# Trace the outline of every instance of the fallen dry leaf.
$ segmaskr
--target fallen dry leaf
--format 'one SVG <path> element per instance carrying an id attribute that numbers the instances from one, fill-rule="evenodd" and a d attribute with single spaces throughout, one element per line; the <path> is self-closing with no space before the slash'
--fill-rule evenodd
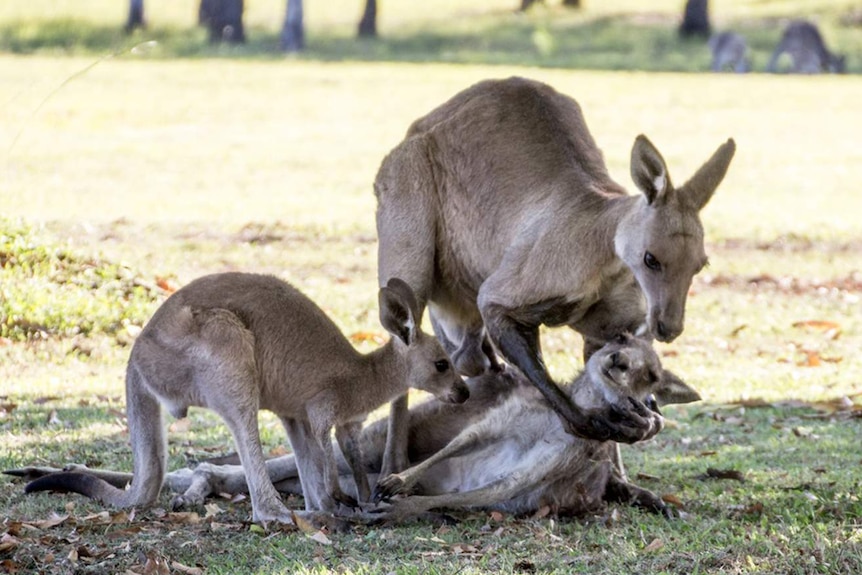
<path id="1" fill-rule="evenodd" d="M 308 521 L 302 517 L 295 513 L 291 513 L 292 517 L 295 524 L 300 531 L 309 535 L 314 534 L 320 530 Z"/>
<path id="2" fill-rule="evenodd" d="M 201 519 L 198 513 L 194 512 L 169 512 L 166 518 L 168 522 L 179 524 L 197 524 L 201 522 Z"/>
<path id="3" fill-rule="evenodd" d="M 386 338 L 379 333 L 367 331 L 352 332 L 349 337 L 351 341 L 355 343 L 370 342 L 381 344 L 385 343 Z"/>
<path id="4" fill-rule="evenodd" d="M 504 516 L 501 512 L 497 511 L 492 511 L 490 514 L 490 519 L 494 522 L 498 523 L 503 521 L 504 520 Z"/>
<path id="5" fill-rule="evenodd" d="M 469 544 L 464 543 L 460 543 L 451 546 L 451 550 L 454 554 L 458 555 L 465 554 L 476 554 L 480 551 L 474 546 Z"/>
<path id="6" fill-rule="evenodd" d="M 814 434 L 810 428 L 802 427 L 794 427 L 791 431 L 796 437 L 808 439 L 818 439 L 818 436 Z"/>
<path id="7" fill-rule="evenodd" d="M 84 523 L 107 524 L 111 524 L 111 517 L 109 511 L 103 511 L 94 514 L 88 515 L 78 519 L 79 522 Z"/>
<path id="8" fill-rule="evenodd" d="M 218 515 L 225 511 L 219 507 L 217 503 L 209 503 L 205 504 L 205 508 L 206 512 L 204 518 L 207 519 Z"/>
<path id="9" fill-rule="evenodd" d="M 734 480 L 742 482 L 745 482 L 744 476 L 741 472 L 731 469 L 726 469 L 708 468 L 705 474 L 698 478 L 723 479 Z"/>
<path id="10" fill-rule="evenodd" d="M 549 515 L 551 510 L 550 506 L 544 505 L 535 512 L 532 517 L 534 519 L 538 519 L 543 518 Z"/>
<path id="11" fill-rule="evenodd" d="M 32 522 L 28 522 L 28 525 L 42 530 L 51 528 L 59 525 L 65 522 L 69 517 L 69 515 L 64 515 L 60 516 L 53 513 L 48 517 L 50 518 L 44 520 Z"/>
<path id="12" fill-rule="evenodd" d="M 809 350 L 802 350 L 805 355 L 805 359 L 798 361 L 796 365 L 800 367 L 817 367 L 821 365 L 821 359 L 820 355 L 817 351 Z"/>
<path id="13" fill-rule="evenodd" d="M 643 552 L 653 552 L 658 550 L 664 547 L 664 543 L 659 539 L 655 537 L 649 544 L 644 547 Z"/>
<path id="14" fill-rule="evenodd" d="M 161 289 L 169 294 L 176 292 L 177 288 L 173 281 L 165 277 L 157 276 L 156 279 L 156 285 Z"/>
<path id="15" fill-rule="evenodd" d="M 742 331 L 748 327 L 748 325 L 746 324 L 742 324 L 733 329 L 729 335 L 729 337 L 737 337 L 741 331 Z"/>
<path id="16" fill-rule="evenodd" d="M 272 448 L 269 452 L 268 457 L 272 458 L 280 457 L 291 454 L 284 445 L 279 445 Z"/>
<path id="17" fill-rule="evenodd" d="M 185 573 L 189 575 L 203 575 L 203 570 L 197 567 L 191 567 L 187 566 L 175 561 L 172 561 L 171 566 L 174 569 L 182 573 Z"/>
<path id="18" fill-rule="evenodd" d="M 840 329 L 840 325 L 832 321 L 822 320 L 805 320 L 792 323 L 792 327 L 797 328 L 809 328 L 823 330 L 833 330 Z"/>
<path id="19" fill-rule="evenodd" d="M 680 509 L 684 508 L 684 505 L 682 501 L 678 496 L 671 494 L 663 494 L 661 498 L 666 503 Z"/>
<path id="20" fill-rule="evenodd" d="M 660 477 L 642 472 L 638 472 L 636 476 L 637 479 L 643 481 L 656 481 L 660 479 Z"/>
<path id="21" fill-rule="evenodd" d="M 169 431 L 172 433 L 183 433 L 188 432 L 191 427 L 191 419 L 186 417 L 173 421 L 169 426 Z"/>
<path id="22" fill-rule="evenodd" d="M 318 530 L 317 532 L 311 535 L 308 535 L 309 538 L 320 544 L 325 545 L 332 545 L 331 541 L 322 531 Z"/>
<path id="23" fill-rule="evenodd" d="M 7 552 L 14 549 L 19 546 L 21 542 L 18 538 L 13 536 L 7 533 L 0 536 L 0 553 Z"/>

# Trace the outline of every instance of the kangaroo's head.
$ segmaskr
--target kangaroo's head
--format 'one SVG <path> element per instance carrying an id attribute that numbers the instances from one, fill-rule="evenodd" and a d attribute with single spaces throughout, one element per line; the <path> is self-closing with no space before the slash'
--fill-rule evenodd
<path id="1" fill-rule="evenodd" d="M 424 390 L 432 394 L 440 400 L 452 403 L 462 403 L 468 399 L 469 391 L 465 383 L 454 369 L 448 356 L 437 338 L 422 331 L 420 327 L 421 317 L 416 296 L 408 284 L 399 278 L 392 278 L 379 292 L 380 321 L 384 328 L 404 345 L 403 351 L 406 370 L 407 385 L 412 388 Z"/>
<path id="2" fill-rule="evenodd" d="M 658 340 L 668 342 L 673 340 L 683 332 L 686 298 L 693 278 L 707 263 L 704 245 L 704 234 L 699 212 L 708 202 L 724 176 L 735 151 L 735 142 L 731 139 L 721 146 L 686 183 L 674 188 L 663 157 L 646 137 L 642 135 L 637 137 L 632 150 L 631 171 L 634 182 L 643 194 L 621 221 L 615 236 L 615 252 L 633 273 L 647 300 L 647 328 Z"/>
<path id="3" fill-rule="evenodd" d="M 628 398 L 632 397 L 641 400 L 653 394 L 659 405 L 674 403 L 685 403 L 700 400 L 699 394 L 674 374 L 663 369 L 657 354 L 647 340 L 626 334 L 622 334 L 599 349 L 588 361 L 581 381 L 573 386 L 574 400 L 583 407 L 602 407 L 609 404 L 627 406 Z"/>

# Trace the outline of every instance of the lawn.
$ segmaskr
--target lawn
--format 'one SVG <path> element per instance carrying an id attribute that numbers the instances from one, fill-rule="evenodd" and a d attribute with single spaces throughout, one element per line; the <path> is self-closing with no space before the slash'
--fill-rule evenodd
<path id="1" fill-rule="evenodd" d="M 283 2 L 248 2 L 247 19 L 253 38 L 245 48 L 209 47 L 194 23 L 193 2 L 148 2 L 157 47 L 130 51 L 148 36 L 124 37 L 113 32 L 124 11 L 103 0 L 69 3 L 38 1 L 0 5 L 0 251 L 0 468 L 73 461 L 119 469 L 131 469 L 124 419 L 123 371 L 133 335 L 168 293 L 201 274 L 227 270 L 264 271 L 288 279 L 318 301 L 363 351 L 375 347 L 367 334 L 384 335 L 377 319 L 373 178 L 380 161 L 415 118 L 481 78 L 521 75 L 544 81 L 578 99 L 614 178 L 634 192 L 627 166 L 634 137 L 645 132 L 664 154 L 675 182 L 683 182 L 720 143 L 733 136 L 739 148 L 726 179 L 703 213 L 710 265 L 692 285 L 685 332 L 675 343 L 658 345 L 664 363 L 701 391 L 704 402 L 666 410 L 671 425 L 653 441 L 625 449 L 624 456 L 635 481 L 673 500 L 683 516 L 672 522 L 622 507 L 585 519 L 460 514 L 457 526 L 419 524 L 327 534 L 328 545 L 295 531 L 263 533 L 249 524 L 250 503 L 221 500 L 193 516 L 170 514 L 167 505 L 126 515 L 71 495 L 24 496 L 22 484 L 0 478 L 0 570 L 24 573 L 186 572 L 223 573 L 854 573 L 862 570 L 860 482 L 862 414 L 862 207 L 861 82 L 859 75 L 811 77 L 697 74 L 709 60 L 705 47 L 677 41 L 670 33 L 680 2 L 653 2 L 650 18 L 637 17 L 637 2 L 589 2 L 582 12 L 567 13 L 552 3 L 518 16 L 509 1 L 464 8 L 456 2 L 382 6 L 379 45 L 351 38 L 360 3 L 308 3 L 309 53 L 288 58 L 272 53 Z M 814 13 L 830 42 L 848 52 L 853 72 L 862 64 L 859 30 L 839 24 L 852 3 L 738 1 L 712 5 L 716 24 L 750 27 L 762 64 L 780 32 L 767 24 L 790 15 Z M 210 413 L 194 409 L 186 422 L 171 422 L 171 466 L 232 450 L 230 436 Z M 551 371 L 562 380 L 580 368 L 577 336 L 562 330 L 546 330 L 542 337 Z M 263 413 L 260 425 L 266 448 L 277 453 L 286 443 L 277 420 Z M 579 63 L 569 34 L 566 30 L 588 30 L 598 48 Z M 704 478 L 707 468 L 739 471 L 746 481 Z M 617 49 L 628 38 L 639 47 L 627 61 Z"/>

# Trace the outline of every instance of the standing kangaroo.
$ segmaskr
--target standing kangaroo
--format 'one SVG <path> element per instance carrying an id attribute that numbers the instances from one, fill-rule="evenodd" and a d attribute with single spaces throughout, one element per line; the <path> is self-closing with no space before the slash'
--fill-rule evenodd
<path id="1" fill-rule="evenodd" d="M 295 288 L 272 276 L 226 272 L 199 278 L 173 294 L 156 312 L 133 345 L 126 373 L 126 404 L 134 464 L 132 487 L 126 492 L 88 474 L 70 473 L 48 476 L 28 485 L 27 491 L 55 490 L 76 492 L 119 507 L 153 504 L 165 479 L 166 445 L 160 402 L 176 417 L 184 417 L 190 405 L 210 408 L 221 416 L 231 430 L 249 486 L 255 522 L 292 522 L 292 517 L 268 478 L 257 425 L 258 410 L 267 409 L 278 415 L 286 430 L 297 461 L 307 510 L 333 511 L 338 503 L 355 506 L 356 502 L 341 491 L 329 433 L 334 425 L 338 442 L 351 465 L 360 499 L 369 501 L 370 492 L 358 440 L 362 420 L 372 410 L 407 391 L 408 387 L 425 390 L 448 402 L 464 402 L 469 394 L 466 386 L 454 370 L 437 339 L 419 330 L 419 310 L 412 290 L 395 277 L 379 293 L 381 323 L 394 336 L 384 347 L 366 355 L 359 354 L 320 308 Z"/>
<path id="2" fill-rule="evenodd" d="M 736 149 L 733 140 L 727 140 L 685 185 L 674 187 L 662 156 L 644 135 L 636 138 L 631 156 L 631 174 L 642 195 L 631 196 L 611 178 L 576 101 L 544 84 L 520 78 L 479 82 L 413 123 L 405 139 L 384 158 L 375 182 L 379 247 L 378 275 L 381 286 L 392 277 L 401 277 L 415 290 L 421 310 L 428 304 L 433 327 L 461 373 L 470 375 L 497 368 L 491 343 L 540 390 L 571 432 L 584 438 L 632 442 L 651 436 L 661 427 L 661 419 L 637 400 L 626 406 L 610 406 L 605 414 L 590 414 L 572 403 L 550 378 L 542 358 L 538 327 L 567 325 L 585 336 L 585 357 L 620 332 L 649 332 L 662 341 L 673 341 L 683 330 L 685 301 L 693 276 L 707 263 L 700 213 L 723 178 Z M 406 397 L 393 402 L 390 418 L 390 440 L 384 472 L 403 470 L 406 460 L 405 417 Z"/>
<path id="3" fill-rule="evenodd" d="M 712 36 L 708 43 L 712 55 L 711 68 L 712 72 L 722 72 L 729 69 L 737 73 L 745 73 L 750 71 L 751 67 L 748 55 L 748 46 L 744 37 L 737 33 L 729 31 L 725 31 Z"/>
<path id="4" fill-rule="evenodd" d="M 791 72 L 805 74 L 813 74 L 825 72 L 842 73 L 846 72 L 846 57 L 829 51 L 816 25 L 807 21 L 797 20 L 789 23 L 785 29 L 778 45 L 773 53 L 767 66 L 769 72 L 777 72 L 779 60 L 783 54 L 787 53 L 792 61 Z"/>
<path id="5" fill-rule="evenodd" d="M 575 437 L 564 431 L 562 421 L 518 370 L 507 369 L 469 379 L 470 400 L 462 404 L 427 401 L 411 407 L 409 414 L 409 461 L 422 466 L 383 481 L 390 493 L 407 491 L 412 485 L 423 497 L 409 497 L 405 502 L 395 501 L 388 517 L 399 520 L 433 507 L 480 507 L 504 510 L 515 513 L 531 513 L 548 504 L 560 515 L 588 512 L 603 499 L 631 503 L 666 513 L 667 509 L 656 496 L 626 481 L 608 465 L 615 445 Z M 643 340 L 623 337 L 607 344 L 590 358 L 583 373 L 566 388 L 578 403 L 592 409 L 654 394 L 659 404 L 696 402 L 700 395 L 676 377 L 660 368 L 656 354 Z M 202 504 L 208 494 L 248 492 L 247 481 L 241 466 L 201 463 L 196 469 L 180 469 L 166 475 L 166 486 L 183 495 L 174 500 L 185 505 Z M 359 438 L 369 474 L 375 477 L 381 468 L 387 435 L 386 420 L 379 420 L 364 428 Z M 302 494 L 295 456 L 287 455 L 267 461 L 268 475 L 279 492 Z M 130 481 L 131 475 L 76 466 L 70 468 L 97 475 L 121 487 Z M 336 446 L 343 491 L 356 492 L 354 474 Z M 30 479 L 59 471 L 53 468 L 30 467 L 5 472 Z"/>

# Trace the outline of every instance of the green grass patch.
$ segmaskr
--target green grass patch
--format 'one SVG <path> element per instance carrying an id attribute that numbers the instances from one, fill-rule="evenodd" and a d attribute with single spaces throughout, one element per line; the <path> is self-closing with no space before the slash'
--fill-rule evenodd
<path id="1" fill-rule="evenodd" d="M 47 243 L 25 224 L 0 219 L 0 337 L 10 340 L 23 341 L 39 338 L 102 335 L 116 336 L 120 331 L 142 326 L 165 293 L 153 282 L 136 276 L 128 267 L 101 260 Z"/>
<path id="2" fill-rule="evenodd" d="M 475 6 L 448 0 L 417 6 L 396 3 L 379 7 L 379 40 L 358 39 L 355 32 L 363 3 L 358 0 L 338 0 L 323 6 L 306 6 L 307 51 L 298 58 L 316 61 L 452 62 L 466 64 L 498 64 L 593 69 L 694 72 L 709 70 L 709 54 L 704 40 L 681 40 L 676 33 L 682 10 L 679 2 L 664 0 L 645 6 L 633 1 L 607 3 L 585 2 L 583 9 L 571 10 L 552 2 L 537 4 L 526 13 L 518 12 L 515 0 L 491 0 Z M 41 0 L 0 10 L 0 50 L 17 54 L 68 55 L 126 54 L 134 46 L 155 42 L 144 51 L 151 58 L 280 58 L 278 39 L 285 8 L 283 1 L 267 0 L 247 4 L 245 21 L 248 41 L 244 46 L 211 46 L 203 30 L 196 26 L 196 2 L 147 2 L 148 29 L 127 36 L 122 30 L 125 15 L 118 3 L 96 0 L 61 5 Z M 816 19 L 832 49 L 849 54 L 849 72 L 862 72 L 862 44 L 858 32 L 858 15 L 853 2 L 842 0 L 781 3 L 737 0 L 712 7 L 712 24 L 718 30 L 731 28 L 743 33 L 750 42 L 755 70 L 763 70 L 788 18 L 800 17 Z"/>
<path id="3" fill-rule="evenodd" d="M 298 532 L 259 533 L 249 527 L 250 502 L 215 499 L 216 515 L 171 516 L 166 493 L 156 509 L 100 515 L 104 507 L 77 497 L 23 496 L 21 484 L 1 479 L 0 566 L 36 573 L 139 572 L 197 567 L 206 573 L 728 573 L 854 573 L 862 570 L 858 451 L 862 326 L 859 250 L 862 245 L 858 104 L 862 97 L 860 77 L 691 74 L 709 61 L 704 44 L 678 40 L 672 31 L 682 3 L 660 0 L 646 14 L 640 1 L 590 2 L 574 13 L 550 4 L 520 15 L 509 0 L 468 7 L 454 0 L 381 6 L 381 41 L 365 42 L 352 38 L 360 4 L 346 1 L 308 4 L 309 51 L 286 60 L 274 50 L 284 1 L 247 2 L 248 46 L 210 46 L 194 23 L 195 2 L 148 1 L 150 28 L 129 38 L 120 34 L 122 2 L 33 0 L 0 5 L 0 51 L 0 101 L 0 177 L 4 218 L 0 223 L 0 468 L 74 461 L 118 469 L 131 469 L 124 415 L 123 375 L 132 337 L 167 293 L 156 285 L 161 277 L 178 287 L 202 274 L 237 269 L 271 273 L 291 281 L 317 301 L 363 352 L 375 347 L 365 336 L 384 333 L 378 322 L 373 182 L 378 165 L 414 119 L 476 81 L 517 74 L 545 81 L 576 98 L 616 180 L 629 187 L 629 153 L 636 134 L 647 133 L 666 158 L 675 182 L 682 182 L 730 135 L 739 147 L 725 182 L 703 213 L 711 264 L 692 285 L 684 336 L 659 348 L 664 363 L 701 391 L 704 404 L 667 410 L 674 424 L 648 444 L 626 448 L 624 456 L 635 482 L 681 501 L 684 517 L 671 522 L 623 507 L 583 519 L 493 517 L 466 513 L 456 526 L 358 527 L 321 544 Z M 807 14 L 819 21 L 831 46 L 850 54 L 851 71 L 862 63 L 859 30 L 843 23 L 851 2 L 737 0 L 712 6 L 715 27 L 743 29 L 755 48 L 755 67 L 766 62 L 785 18 Z M 229 433 L 212 413 L 194 410 L 169 433 L 170 467 L 233 450 Z M 580 368 L 580 339 L 566 330 L 544 330 L 543 347 L 553 374 L 563 380 Z M 276 418 L 263 413 L 260 424 L 266 451 L 284 447 L 284 434 Z M 704 478 L 708 468 L 739 471 L 745 482 Z M 43 522 L 54 513 L 70 516 L 55 526 Z M 152 39 L 158 43 L 132 53 L 130 48 Z"/>

